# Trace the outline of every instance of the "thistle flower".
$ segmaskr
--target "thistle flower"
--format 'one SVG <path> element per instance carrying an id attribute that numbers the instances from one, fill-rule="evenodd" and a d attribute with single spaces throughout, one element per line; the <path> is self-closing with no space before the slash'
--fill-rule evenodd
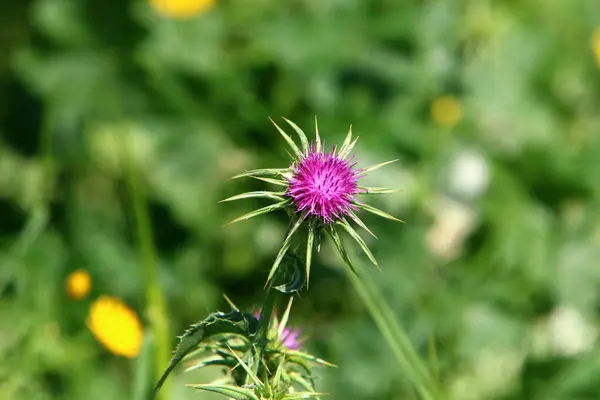
<path id="1" fill-rule="evenodd" d="M 313 248 L 319 250 L 321 233 L 325 232 L 331 237 L 335 246 L 348 266 L 355 270 L 341 241 L 337 228 L 341 227 L 355 240 L 372 263 L 379 269 L 377 261 L 363 240 L 351 225 L 349 219 L 373 236 L 375 236 L 357 215 L 357 211 L 363 211 L 396 221 L 400 220 L 378 209 L 359 201 L 357 196 L 361 194 L 381 194 L 394 192 L 398 189 L 366 187 L 359 185 L 359 180 L 369 172 L 396 161 L 389 161 L 363 168 L 357 168 L 352 151 L 359 137 L 353 140 L 351 126 L 341 147 L 334 146 L 328 153 L 325 149 L 325 144 L 321 140 L 315 118 L 315 141 L 310 144 L 305 134 L 293 121 L 283 118 L 297 134 L 301 143 L 300 149 L 292 138 L 272 120 L 271 121 L 292 150 L 292 159 L 289 167 L 280 169 L 261 169 L 249 171 L 238 175 L 232 178 L 251 177 L 285 188 L 280 192 L 266 191 L 257 191 L 240 194 L 223 200 L 228 201 L 250 198 L 267 198 L 277 202 L 253 211 L 233 220 L 230 224 L 281 209 L 286 209 L 291 217 L 290 225 L 268 276 L 267 283 L 271 281 L 281 262 L 291 245 L 291 240 L 303 224 L 308 228 L 306 248 L 306 281 L 308 286 Z"/>
<path id="2" fill-rule="evenodd" d="M 300 337 L 301 333 L 300 329 L 286 327 L 287 320 L 289 313 L 289 309 L 284 315 L 281 322 L 277 322 L 277 318 L 274 314 L 274 326 L 275 334 L 271 336 L 276 336 L 279 344 L 286 348 L 290 350 L 298 350 L 302 347 L 303 341 Z M 256 319 L 260 319 L 261 312 L 257 311 L 253 313 Z"/>

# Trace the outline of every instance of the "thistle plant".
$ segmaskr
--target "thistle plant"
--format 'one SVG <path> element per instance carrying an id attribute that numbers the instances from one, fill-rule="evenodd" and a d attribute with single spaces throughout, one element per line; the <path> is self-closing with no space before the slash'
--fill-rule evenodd
<path id="1" fill-rule="evenodd" d="M 300 148 L 287 133 L 271 120 L 292 151 L 292 159 L 288 168 L 263 169 L 252 170 L 238 175 L 233 178 L 252 177 L 283 188 L 279 191 L 253 191 L 231 197 L 222 201 L 231 201 L 249 198 L 267 198 L 276 202 L 233 219 L 230 224 L 282 209 L 286 210 L 290 218 L 290 224 L 267 278 L 267 284 L 271 281 L 278 269 L 284 256 L 290 248 L 292 239 L 303 225 L 307 228 L 305 267 L 306 283 L 308 287 L 313 249 L 320 250 L 320 244 L 324 233 L 330 236 L 334 245 L 344 260 L 348 260 L 348 256 L 339 234 L 339 228 L 348 233 L 375 266 L 379 269 L 379 264 L 366 244 L 350 223 L 352 221 L 371 235 L 376 237 L 358 216 L 357 211 L 365 211 L 387 219 L 402 222 L 394 216 L 360 201 L 358 195 L 393 193 L 399 189 L 361 186 L 358 181 L 368 173 L 395 161 L 393 160 L 362 168 L 356 168 L 355 157 L 352 152 L 359 137 L 353 139 L 351 126 L 341 147 L 334 146 L 327 153 L 325 141 L 321 141 L 316 118 L 315 122 L 315 141 L 309 143 L 307 136 L 293 121 L 283 118 L 298 135 L 301 144 Z M 351 269 L 355 272 L 352 262 L 346 262 Z"/>
<path id="2" fill-rule="evenodd" d="M 315 390 L 312 367 L 332 365 L 304 351 L 304 342 L 300 337 L 300 331 L 287 326 L 292 303 L 292 297 L 280 320 L 274 311 L 280 295 L 298 292 L 308 286 L 313 250 L 319 251 L 323 236 L 328 235 L 350 271 L 351 281 L 397 358 L 424 399 L 435 399 L 433 385 L 429 376 L 393 315 L 367 278 L 363 284 L 340 238 L 340 231 L 346 231 L 375 266 L 380 267 L 371 251 L 351 223 L 374 235 L 358 216 L 359 212 L 367 212 L 395 221 L 400 220 L 359 200 L 360 195 L 391 193 L 397 189 L 362 186 L 359 181 L 368 173 L 395 161 L 389 161 L 363 168 L 357 168 L 353 149 L 359 137 L 353 139 L 351 126 L 342 145 L 327 151 L 320 137 L 317 123 L 315 118 L 315 140 L 311 143 L 304 132 L 293 122 L 284 119 L 299 136 L 300 146 L 282 129 L 271 120 L 290 148 L 292 159 L 288 168 L 251 170 L 233 178 L 252 177 L 280 187 L 280 191 L 253 191 L 226 198 L 224 202 L 250 198 L 266 198 L 275 202 L 234 219 L 230 224 L 278 210 L 286 210 L 290 222 L 267 278 L 265 296 L 259 312 L 243 313 L 226 297 L 231 307 L 230 313 L 216 312 L 189 328 L 181 337 L 170 364 L 157 385 L 155 394 L 173 369 L 182 361 L 188 364 L 186 371 L 212 366 L 224 367 L 223 378 L 214 383 L 189 385 L 194 388 L 219 393 L 231 399 L 248 400 L 275 400 L 309 398 L 319 398 L 320 394 Z M 301 252 L 305 257 L 298 256 L 298 246 L 292 247 L 292 240 L 301 230 L 306 230 L 306 246 Z"/>

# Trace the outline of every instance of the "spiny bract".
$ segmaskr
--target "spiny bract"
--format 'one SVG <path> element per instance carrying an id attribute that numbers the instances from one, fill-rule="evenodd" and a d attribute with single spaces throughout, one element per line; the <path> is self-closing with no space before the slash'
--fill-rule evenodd
<path id="1" fill-rule="evenodd" d="M 359 137 L 353 140 L 351 127 L 341 147 L 334 146 L 330 152 L 326 152 L 319 134 L 317 122 L 315 117 L 315 141 L 310 143 L 305 134 L 293 121 L 283 118 L 298 135 L 301 143 L 300 148 L 286 132 L 271 120 L 292 151 L 291 167 L 279 169 L 261 169 L 249 171 L 238 175 L 233 178 L 252 177 L 282 187 L 283 191 L 257 191 L 240 194 L 222 201 L 230 201 L 248 198 L 266 198 L 277 201 L 275 203 L 253 211 L 233 220 L 230 224 L 280 209 L 289 209 L 292 217 L 280 250 L 276 257 L 266 283 L 271 281 L 281 262 L 291 245 L 291 239 L 304 223 L 308 229 L 306 249 L 306 281 L 308 285 L 313 247 L 318 246 L 321 233 L 325 232 L 331 237 L 336 248 L 348 266 L 354 270 L 353 266 L 342 243 L 336 228 L 341 227 L 355 240 L 373 264 L 379 268 L 378 263 L 364 241 L 349 223 L 350 219 L 370 234 L 375 236 L 355 213 L 360 210 L 372 213 L 385 218 L 401 222 L 400 220 L 380 210 L 359 201 L 356 196 L 360 194 L 381 194 L 394 192 L 399 189 L 366 187 L 360 186 L 358 180 L 369 172 L 396 161 L 389 161 L 363 168 L 355 168 L 356 164 L 352 151 Z"/>

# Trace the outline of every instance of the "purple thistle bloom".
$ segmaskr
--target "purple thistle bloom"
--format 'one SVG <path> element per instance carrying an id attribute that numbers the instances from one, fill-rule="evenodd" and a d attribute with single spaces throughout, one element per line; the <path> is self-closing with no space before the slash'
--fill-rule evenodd
<path id="1" fill-rule="evenodd" d="M 315 119 L 315 140 L 311 145 L 303 130 L 293 122 L 284 118 L 300 139 L 300 146 L 281 128 L 271 120 L 282 137 L 287 143 L 291 151 L 292 162 L 288 168 L 271 168 L 246 171 L 233 178 L 252 177 L 283 188 L 279 191 L 271 191 L 263 190 L 244 193 L 227 198 L 222 201 L 231 201 L 250 198 L 265 198 L 276 202 L 247 213 L 231 221 L 230 224 L 252 218 L 278 210 L 286 209 L 291 216 L 290 226 L 267 278 L 267 282 L 271 282 L 282 261 L 292 244 L 293 236 L 300 232 L 300 227 L 305 225 L 308 229 L 305 263 L 306 268 L 305 279 L 307 288 L 310 275 L 313 248 L 319 251 L 322 236 L 326 234 L 331 237 L 334 245 L 350 269 L 354 270 L 337 230 L 345 231 L 359 246 L 371 262 L 379 269 L 379 265 L 365 242 L 350 223 L 353 222 L 369 234 L 375 236 L 357 214 L 362 211 L 395 221 L 403 222 L 397 218 L 356 198 L 358 194 L 375 195 L 397 192 L 392 188 L 358 186 L 358 180 L 367 174 L 398 160 L 393 160 L 361 168 L 355 168 L 356 163 L 351 155 L 358 138 L 353 139 L 351 126 L 340 148 L 333 147 L 332 152 L 325 152 Z"/>
<path id="2" fill-rule="evenodd" d="M 357 184 L 359 171 L 354 169 L 355 163 L 353 157 L 347 160 L 335 154 L 335 146 L 329 154 L 317 149 L 315 145 L 311 145 L 309 152 L 298 161 L 293 162 L 291 168 L 293 175 L 288 181 L 289 185 L 285 194 L 290 197 L 298 212 L 308 211 L 308 215 L 322 218 L 325 223 L 330 223 L 343 216 L 348 215 L 351 210 L 357 210 L 356 206 L 352 204 L 355 195 L 359 192 Z"/>
<path id="3" fill-rule="evenodd" d="M 285 327 L 282 332 L 279 338 L 283 346 L 291 350 L 298 350 L 302 345 L 304 341 L 300 339 L 301 331 L 298 329 L 293 329 Z M 256 318 L 260 320 L 261 312 L 257 310 L 253 314 Z"/>
<path id="4" fill-rule="evenodd" d="M 299 339 L 300 334 L 300 330 L 292 329 L 285 327 L 280 338 L 280 339 L 285 347 L 291 350 L 298 350 L 302 344 L 302 340 Z"/>

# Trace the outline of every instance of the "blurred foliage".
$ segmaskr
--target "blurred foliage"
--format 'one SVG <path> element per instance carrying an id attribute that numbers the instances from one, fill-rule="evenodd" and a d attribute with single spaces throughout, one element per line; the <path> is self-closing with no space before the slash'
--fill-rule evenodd
<path id="1" fill-rule="evenodd" d="M 351 123 L 360 140 L 356 148 L 361 166 L 396 157 L 401 161 L 374 173 L 367 184 L 404 187 L 406 191 L 373 200 L 373 204 L 407 221 L 402 226 L 365 215 L 365 221 L 380 239 L 365 238 L 384 269 L 373 276 L 450 399 L 600 399 L 600 352 L 597 346 L 600 306 L 600 82 L 600 2 L 584 0 L 494 0 L 422 1 L 361 0 L 221 1 L 210 7 L 188 3 L 174 16 L 143 1 L 105 1 L 34 0 L 6 4 L 0 17 L 0 294 L 0 399 L 140 399 L 154 379 L 148 372 L 155 338 L 149 330 L 139 357 L 134 360 L 118 357 L 102 348 L 85 324 L 91 303 L 102 295 L 119 297 L 137 311 L 146 327 L 150 326 L 147 258 L 140 260 L 139 231 L 127 173 L 132 165 L 138 172 L 142 199 L 147 205 L 150 235 L 172 336 L 217 309 L 226 308 L 222 292 L 249 309 L 261 301 L 263 283 L 286 226 L 285 216 L 276 214 L 222 229 L 224 222 L 263 203 L 216 204 L 221 198 L 262 187 L 259 182 L 227 180 L 245 169 L 286 165 L 285 149 L 266 116 L 291 118 L 308 132 L 316 113 L 323 138 L 338 143 Z M 311 289 L 296 302 L 291 321 L 306 332 L 311 351 L 341 367 L 321 371 L 316 387 L 337 399 L 415 399 L 386 345 L 347 282 L 335 251 L 327 244 L 311 269 Z M 209 398 L 182 385 L 207 381 L 213 376 L 177 375 L 169 389 L 172 399 Z M 66 284 L 69 274 L 82 268 L 92 277 L 89 295 L 81 300 L 71 299 Z"/>

